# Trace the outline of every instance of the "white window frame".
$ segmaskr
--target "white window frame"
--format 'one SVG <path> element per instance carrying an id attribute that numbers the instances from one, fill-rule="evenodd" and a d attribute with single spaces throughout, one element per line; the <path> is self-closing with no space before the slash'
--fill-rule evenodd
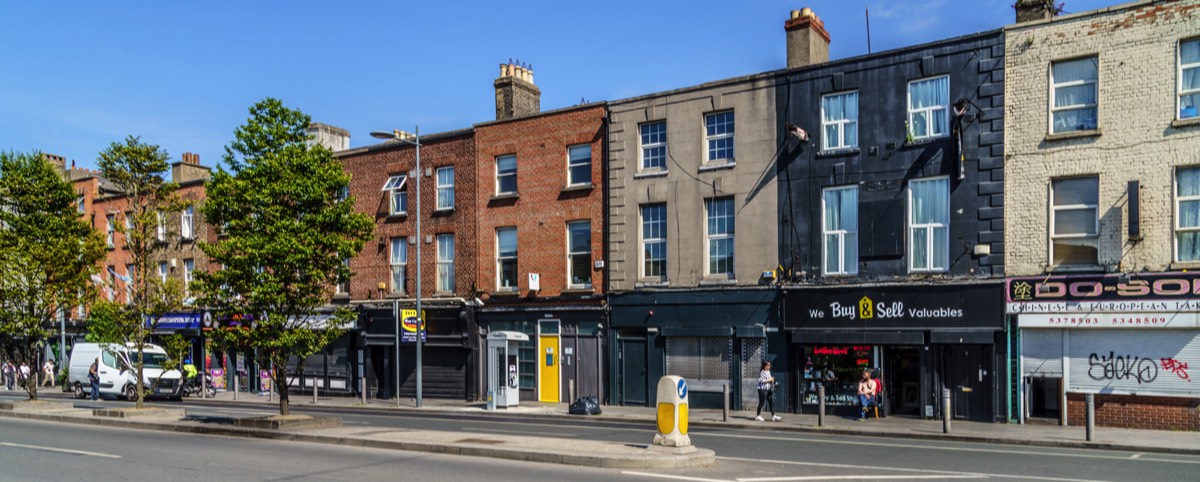
<path id="1" fill-rule="evenodd" d="M 495 191 L 496 195 L 514 195 L 518 193 L 519 188 L 517 174 L 518 160 L 516 154 L 507 154 L 495 157 Z M 511 172 L 501 172 L 500 166 L 502 161 L 506 162 L 511 159 L 513 165 Z M 502 187 L 502 180 L 509 177 L 512 177 L 512 184 L 513 188 L 510 190 L 504 190 Z"/>
<path id="2" fill-rule="evenodd" d="M 1050 134 L 1077 132 L 1084 132 L 1099 128 L 1099 93 L 1098 86 L 1100 65 L 1098 56 L 1091 56 L 1051 61 L 1049 67 L 1050 90 L 1048 101 L 1048 122 Z M 1097 78 L 1093 80 L 1084 80 L 1056 83 L 1054 79 L 1054 64 L 1082 61 L 1091 60 L 1096 63 Z M 1058 112 L 1089 109 L 1095 109 L 1097 125 L 1092 129 L 1055 131 L 1054 114 Z M 1078 86 L 1091 84 L 1094 92 L 1095 102 L 1090 104 L 1080 104 L 1062 107 L 1055 107 L 1055 89 Z"/>
<path id="3" fill-rule="evenodd" d="M 1177 61 L 1178 69 L 1177 74 L 1176 119 L 1181 120 L 1187 120 L 1200 119 L 1200 112 L 1195 116 L 1186 118 L 1182 117 L 1182 97 L 1195 94 L 1200 96 L 1200 88 L 1193 89 L 1185 91 L 1183 85 L 1184 74 L 1186 70 L 1197 69 L 1197 75 L 1200 75 L 1200 59 L 1192 63 L 1184 64 L 1182 59 L 1183 47 L 1184 44 L 1194 42 L 1200 45 L 1200 37 L 1196 38 L 1183 39 L 1178 42 L 1177 47 Z M 1200 105 L 1196 105 L 1196 109 L 1200 110 Z"/>
<path id="4" fill-rule="evenodd" d="M 109 248 L 113 248 L 115 245 L 115 214 L 110 213 L 106 215 L 106 246 Z"/>
<path id="5" fill-rule="evenodd" d="M 156 240 L 162 242 L 166 240 L 166 214 L 159 210 L 156 214 Z"/>
<path id="6" fill-rule="evenodd" d="M 704 271 L 706 276 L 726 276 L 734 280 L 735 274 L 736 246 L 734 240 L 736 229 L 736 213 L 733 196 L 724 196 L 705 199 L 705 251 L 704 260 L 705 264 Z M 724 272 L 712 272 L 712 241 L 731 240 L 729 256 L 728 271 Z M 716 202 L 729 202 L 729 232 L 716 234 L 709 232 L 710 223 L 714 215 L 712 211 Z"/>
<path id="7" fill-rule="evenodd" d="M 445 166 L 436 168 L 435 172 L 436 194 L 436 210 L 451 210 L 455 208 L 454 170 L 454 166 Z M 452 179 L 448 184 L 443 184 L 442 175 L 445 172 L 449 172 Z"/>
<path id="8" fill-rule="evenodd" d="M 830 187 L 822 190 L 821 201 L 821 225 L 822 235 L 821 240 L 822 252 L 821 263 L 823 276 L 844 276 L 857 274 L 859 245 L 858 226 L 859 209 L 858 202 L 858 185 Z M 840 229 L 826 230 L 826 210 L 827 194 L 837 191 L 853 191 L 856 206 L 855 213 L 855 219 L 846 226 L 841 226 Z M 839 254 L 837 258 L 839 266 L 837 270 L 829 270 L 827 265 L 828 255 L 828 244 L 826 238 L 831 235 L 838 237 Z M 852 262 L 848 262 L 846 256 L 847 239 L 851 234 L 856 248 L 856 257 Z"/>
<path id="9" fill-rule="evenodd" d="M 407 175 L 400 174 L 398 175 L 390 175 L 388 179 L 381 190 L 388 193 L 389 205 L 389 216 L 407 215 L 407 191 L 406 187 Z"/>
<path id="10" fill-rule="evenodd" d="M 512 226 L 495 228 L 495 243 L 496 291 L 501 292 L 514 292 L 519 290 L 519 268 L 515 268 L 511 286 L 504 286 L 503 271 L 502 267 L 505 261 L 511 261 L 519 267 L 519 242 L 517 228 Z M 502 234 L 511 233 L 516 250 L 511 256 L 503 256 L 500 249 Z"/>
<path id="11" fill-rule="evenodd" d="M 950 111 L 949 107 L 950 99 L 950 80 L 948 74 L 908 81 L 906 95 L 906 104 L 909 134 L 915 140 L 933 139 L 950 136 Z M 912 108 L 912 90 L 914 84 L 934 81 L 942 78 L 947 78 L 947 93 L 946 104 L 932 105 L 916 109 Z M 926 130 L 925 136 L 917 136 L 914 132 L 914 114 L 925 112 Z M 941 133 L 934 133 L 934 114 L 940 109 L 946 120 L 946 131 Z"/>
<path id="12" fill-rule="evenodd" d="M 639 152 L 639 169 L 643 171 L 663 171 L 667 170 L 668 151 L 667 138 L 667 124 L 665 120 L 661 120 L 643 123 L 639 125 L 639 131 L 638 135 L 640 147 Z M 661 165 L 650 166 L 646 164 L 648 159 L 647 151 L 662 148 Z M 646 128 L 661 126 L 661 131 L 647 134 Z M 645 142 L 648 135 L 656 137 L 661 137 L 661 139 L 653 142 Z"/>
<path id="13" fill-rule="evenodd" d="M 335 294 L 349 294 L 350 288 L 350 278 L 348 277 L 344 282 L 335 284 Z M 342 264 L 349 269 L 351 258 L 346 258 L 342 260 Z"/>
<path id="14" fill-rule="evenodd" d="M 907 206 L 908 244 L 909 271 L 915 273 L 944 272 L 948 270 L 949 264 L 949 234 L 950 224 L 949 213 L 950 209 L 949 176 L 937 176 L 910 180 L 907 187 Z M 914 199 L 913 194 L 913 185 L 917 183 L 928 183 L 931 182 L 945 182 L 945 199 L 947 208 L 946 219 L 942 222 L 936 222 L 920 224 L 915 223 L 913 216 Z M 916 258 L 915 254 L 916 246 L 916 231 L 922 229 L 926 230 L 926 266 L 915 266 Z M 934 247 L 939 243 L 946 247 L 944 259 L 935 260 Z M 937 228 L 943 228 L 941 239 L 935 239 L 934 233 Z M 940 262 L 942 267 L 935 266 Z"/>
<path id="15" fill-rule="evenodd" d="M 735 135 L 736 121 L 733 110 L 726 110 L 722 111 L 704 114 L 704 133 L 705 163 L 728 163 L 735 162 L 736 156 L 736 139 Z M 722 116 L 727 114 L 730 116 L 729 127 L 729 132 L 714 134 L 710 135 L 708 132 L 710 121 L 718 116 Z M 727 157 L 713 157 L 715 149 L 712 146 L 712 142 L 725 139 L 730 139 L 729 154 Z"/>
<path id="16" fill-rule="evenodd" d="M 80 216 L 81 215 L 85 214 L 86 210 L 86 202 L 84 194 L 79 194 L 76 196 L 77 212 Z"/>
<path id="17" fill-rule="evenodd" d="M 1051 179 L 1050 198 L 1051 214 L 1049 222 L 1049 260 L 1051 265 L 1059 266 L 1055 262 L 1054 247 L 1055 239 L 1095 239 L 1097 247 L 1097 258 L 1094 262 L 1081 266 L 1093 266 L 1099 264 L 1099 175 L 1090 175 L 1088 176 L 1081 176 L 1057 178 Z M 1054 204 L 1054 182 L 1074 179 L 1095 179 L 1097 186 L 1097 198 L 1095 204 L 1076 204 L 1059 206 Z M 1065 234 L 1061 235 L 1055 234 L 1056 219 L 1060 211 L 1084 210 L 1091 209 L 1095 214 L 1093 228 L 1094 234 Z"/>
<path id="18" fill-rule="evenodd" d="M 389 242 L 389 262 L 391 273 L 390 280 L 390 287 L 391 293 L 398 294 L 403 294 L 407 292 L 407 273 L 408 248 L 407 237 L 392 237 Z"/>
<path id="19" fill-rule="evenodd" d="M 579 144 L 567 146 L 567 172 L 568 186 L 580 186 L 592 184 L 592 146 L 589 144 Z M 576 180 L 574 174 L 575 168 L 587 166 L 587 181 Z M 586 158 L 577 155 L 578 153 L 586 151 Z"/>
<path id="20" fill-rule="evenodd" d="M 593 288 L 592 277 L 592 269 L 591 265 L 592 253 L 591 241 L 592 235 L 591 220 L 575 220 L 566 223 L 567 279 L 567 285 L 569 289 L 589 289 Z M 572 226 L 587 225 L 588 241 L 586 249 L 579 251 L 572 251 Z M 575 264 L 573 259 L 578 256 L 587 256 L 588 260 L 586 267 L 587 283 L 574 283 L 575 274 L 574 270 Z"/>
<path id="21" fill-rule="evenodd" d="M 668 260 L 667 251 L 670 247 L 667 243 L 668 229 L 666 203 L 651 203 L 639 206 L 639 227 L 641 239 L 640 264 L 640 273 L 642 278 L 663 280 L 667 279 L 667 272 Z M 662 262 L 663 267 L 662 274 L 652 275 L 647 272 L 647 262 L 659 260 L 651 260 L 646 257 L 647 249 L 648 245 L 662 243 L 664 248 Z M 654 223 L 661 222 L 663 225 L 662 232 L 663 238 L 651 238 L 647 237 L 645 228 L 646 224 L 646 209 L 662 208 L 662 219 L 653 221 Z"/>
<path id="22" fill-rule="evenodd" d="M 455 267 L 455 254 L 454 252 L 455 236 L 451 233 L 437 235 L 437 265 L 438 269 L 437 278 L 437 290 L 440 292 L 453 293 L 455 288 L 455 275 L 454 271 Z M 443 248 L 443 239 L 449 239 L 451 247 L 448 253 Z M 443 275 L 444 271 L 448 277 L 448 283 L 444 283 L 447 281 Z"/>
<path id="23" fill-rule="evenodd" d="M 1200 226 L 1196 227 L 1183 227 L 1179 224 L 1182 218 L 1182 204 L 1186 202 L 1191 202 L 1200 201 L 1200 194 L 1188 196 L 1179 195 L 1179 172 L 1185 170 L 1200 170 L 1200 166 L 1177 166 L 1174 173 L 1172 194 L 1175 199 L 1174 204 L 1174 220 L 1173 260 L 1177 262 L 1196 262 L 1200 260 L 1182 260 L 1180 256 L 1180 234 L 1185 233 L 1193 233 L 1200 232 Z"/>
<path id="24" fill-rule="evenodd" d="M 130 235 L 133 230 L 133 226 L 132 211 L 127 211 L 123 213 L 124 217 L 124 226 L 125 230 L 126 244 L 128 244 Z"/>
<path id="25" fill-rule="evenodd" d="M 168 262 L 164 261 L 159 261 L 159 275 L 161 283 L 165 283 L 169 277 L 169 269 Z"/>
<path id="26" fill-rule="evenodd" d="M 831 150 L 850 149 L 858 146 L 857 142 L 849 145 L 846 141 L 846 133 L 848 129 L 852 129 L 857 133 L 858 121 L 858 90 L 847 91 L 827 94 L 822 96 L 820 106 L 822 146 L 822 150 Z M 827 120 L 825 109 L 825 101 L 830 98 L 852 96 L 856 99 L 855 104 L 855 119 L 851 119 L 845 118 L 833 120 Z M 836 126 L 838 134 L 837 135 L 836 144 L 831 144 L 831 139 L 826 134 L 828 126 Z M 857 134 L 854 138 L 857 140 Z"/>
<path id="27" fill-rule="evenodd" d="M 182 212 L 181 217 L 181 239 L 186 240 L 194 239 L 194 206 L 186 206 Z"/>
<path id="28" fill-rule="evenodd" d="M 136 269 L 134 264 L 125 264 L 126 271 L 125 292 L 126 304 L 133 304 L 133 292 L 135 285 L 135 279 Z"/>
<path id="29" fill-rule="evenodd" d="M 195 267 L 195 263 L 194 259 L 189 258 L 184 260 L 184 284 L 185 293 L 190 292 L 190 285 L 193 280 L 193 276 Z"/>

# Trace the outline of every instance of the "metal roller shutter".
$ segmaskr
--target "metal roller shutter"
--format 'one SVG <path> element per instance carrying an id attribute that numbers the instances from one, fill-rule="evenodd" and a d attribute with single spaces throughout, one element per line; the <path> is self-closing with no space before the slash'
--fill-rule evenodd
<path id="1" fill-rule="evenodd" d="M 1042 377 L 1059 378 L 1063 376 L 1062 363 L 1063 353 L 1062 330 L 1038 330 L 1026 329 L 1021 331 L 1021 352 L 1023 377 Z"/>

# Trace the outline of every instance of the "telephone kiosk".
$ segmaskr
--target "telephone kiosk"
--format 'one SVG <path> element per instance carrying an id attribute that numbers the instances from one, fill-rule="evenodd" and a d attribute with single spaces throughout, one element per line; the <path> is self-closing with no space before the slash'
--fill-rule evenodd
<path id="1" fill-rule="evenodd" d="M 499 408 L 515 407 L 519 405 L 519 382 L 520 378 L 518 358 L 518 352 L 520 343 L 529 341 L 529 336 L 523 333 L 508 331 L 496 331 L 488 334 L 487 339 L 488 367 L 488 410 Z"/>

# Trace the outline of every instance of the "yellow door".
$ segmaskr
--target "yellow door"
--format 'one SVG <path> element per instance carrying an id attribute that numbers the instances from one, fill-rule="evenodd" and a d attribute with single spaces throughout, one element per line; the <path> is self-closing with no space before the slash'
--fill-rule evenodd
<path id="1" fill-rule="evenodd" d="M 540 325 L 539 346 L 538 350 L 539 376 L 538 396 L 540 402 L 555 403 L 560 403 L 560 350 L 558 322 L 541 321 Z"/>

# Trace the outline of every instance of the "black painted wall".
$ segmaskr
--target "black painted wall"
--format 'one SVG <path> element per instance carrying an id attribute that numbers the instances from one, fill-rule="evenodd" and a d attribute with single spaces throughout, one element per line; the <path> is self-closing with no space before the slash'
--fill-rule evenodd
<path id="1" fill-rule="evenodd" d="M 1003 277 L 1003 170 L 1004 34 L 998 30 L 781 72 L 777 84 L 778 137 L 781 148 L 778 165 L 781 264 L 788 269 L 790 282 L 817 284 L 889 281 L 901 279 Z M 945 274 L 909 274 L 907 253 L 907 180 L 948 174 L 950 181 L 949 269 Z M 907 97 L 908 81 L 949 74 L 950 103 L 964 97 L 973 104 L 961 122 L 964 178 L 960 179 L 958 140 L 953 136 L 926 141 L 906 142 Z M 857 276 L 822 277 L 821 189 L 849 184 L 859 185 L 859 263 Z M 858 148 L 846 151 L 821 152 L 820 104 L 822 95 L 857 89 L 859 95 Z M 787 132 L 788 122 L 807 130 L 812 142 L 801 142 Z M 976 244 L 989 244 L 992 254 L 978 257 L 972 251 Z"/>

